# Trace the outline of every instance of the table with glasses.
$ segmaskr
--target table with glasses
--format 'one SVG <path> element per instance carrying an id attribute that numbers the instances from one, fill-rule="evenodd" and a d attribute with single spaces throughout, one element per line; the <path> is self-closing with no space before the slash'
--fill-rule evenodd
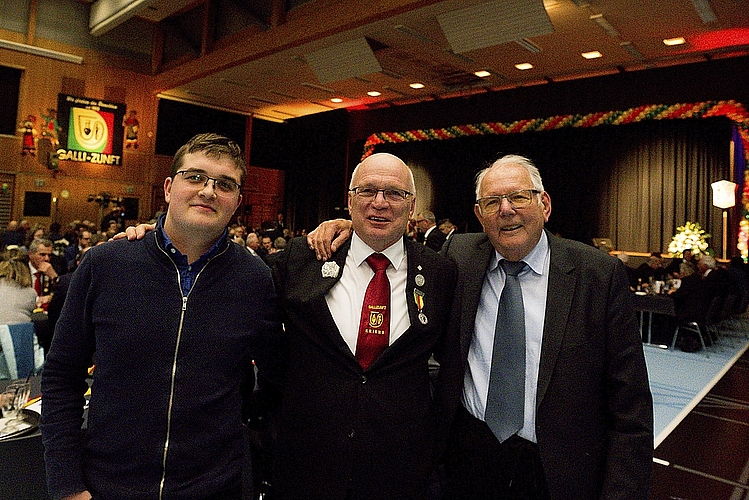
<path id="1" fill-rule="evenodd" d="M 676 314 L 674 301 L 671 297 L 667 295 L 633 293 L 633 300 L 634 309 L 638 312 L 639 320 L 640 335 L 644 340 L 644 332 L 645 318 L 647 315 L 647 344 L 651 344 L 652 338 L 652 329 L 653 315 L 657 314 L 674 317 Z"/>
<path id="2" fill-rule="evenodd" d="M 26 431 L 0 439 L 0 469 L 3 473 L 0 477 L 0 498 L 4 499 L 45 500 L 49 499 L 46 489 L 43 446 L 38 424 Z M 30 396 L 32 400 L 40 395 L 41 377 L 30 377 L 31 391 Z M 3 389 L 11 382 L 7 380 L 0 380 L 0 389 Z"/>

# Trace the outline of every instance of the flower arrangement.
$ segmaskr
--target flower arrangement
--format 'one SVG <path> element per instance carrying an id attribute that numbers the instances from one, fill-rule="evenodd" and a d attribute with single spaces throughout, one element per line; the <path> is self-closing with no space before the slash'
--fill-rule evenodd
<path id="1" fill-rule="evenodd" d="M 707 233 L 701 228 L 700 224 L 687 221 L 683 226 L 677 227 L 677 232 L 673 237 L 669 245 L 668 250 L 671 255 L 679 258 L 683 257 L 683 251 L 687 249 L 691 249 L 693 254 L 697 255 L 701 253 L 706 253 L 708 246 L 707 238 L 708 240 L 712 235 Z"/>

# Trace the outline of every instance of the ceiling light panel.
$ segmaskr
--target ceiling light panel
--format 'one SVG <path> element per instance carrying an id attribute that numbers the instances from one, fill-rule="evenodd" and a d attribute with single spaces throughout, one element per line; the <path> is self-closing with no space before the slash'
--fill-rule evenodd
<path id="1" fill-rule="evenodd" d="M 664 38 L 663 43 L 668 46 L 676 46 L 681 45 L 686 43 L 686 40 L 682 37 L 673 37 L 675 38 L 671 38 L 665 39 Z"/>
<path id="2" fill-rule="evenodd" d="M 554 29 L 541 0 L 498 0 L 469 7 L 437 16 L 437 20 L 453 51 L 461 53 L 532 37 L 552 33 Z"/>
<path id="3" fill-rule="evenodd" d="M 588 51 L 590 52 L 585 52 L 581 54 L 583 58 L 588 59 L 594 59 L 602 57 L 602 54 L 598 51 Z"/>
<path id="4" fill-rule="evenodd" d="M 347 42 L 329 47 L 307 54 L 305 58 L 320 82 L 324 84 L 338 81 L 353 77 L 366 75 L 383 70 L 365 38 L 361 37 Z"/>

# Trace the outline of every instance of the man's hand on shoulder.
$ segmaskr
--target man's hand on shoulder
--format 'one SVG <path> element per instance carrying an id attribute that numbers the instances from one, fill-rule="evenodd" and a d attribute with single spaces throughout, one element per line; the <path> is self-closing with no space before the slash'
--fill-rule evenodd
<path id="1" fill-rule="evenodd" d="M 315 251 L 318 260 L 328 260 L 337 249 L 347 240 L 351 237 L 352 231 L 352 221 L 344 219 L 336 219 L 324 222 L 307 235 L 307 242 L 310 248 Z"/>
<path id="2" fill-rule="evenodd" d="M 117 233 L 116 235 L 111 238 L 111 241 L 126 238 L 130 241 L 142 239 L 146 233 L 155 229 L 156 225 L 143 223 L 136 226 L 128 226 L 124 232 Z"/>

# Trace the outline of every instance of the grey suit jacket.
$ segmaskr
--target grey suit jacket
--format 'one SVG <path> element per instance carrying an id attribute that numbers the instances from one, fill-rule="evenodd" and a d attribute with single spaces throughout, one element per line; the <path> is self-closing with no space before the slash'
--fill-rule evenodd
<path id="1" fill-rule="evenodd" d="M 652 473 L 653 429 L 652 401 L 641 341 L 629 293 L 626 273 L 621 262 L 590 246 L 556 237 L 548 233 L 551 256 L 547 299 L 536 402 L 536 430 L 539 449 L 552 499 L 647 499 Z M 445 245 L 442 252 L 458 264 L 458 280 L 451 315 L 450 330 L 459 332 L 459 344 L 451 347 L 461 351 L 460 363 L 443 365 L 443 375 L 449 379 L 450 408 L 457 408 L 461 397 L 464 373 L 484 276 L 494 250 L 486 234 L 455 234 Z"/>

